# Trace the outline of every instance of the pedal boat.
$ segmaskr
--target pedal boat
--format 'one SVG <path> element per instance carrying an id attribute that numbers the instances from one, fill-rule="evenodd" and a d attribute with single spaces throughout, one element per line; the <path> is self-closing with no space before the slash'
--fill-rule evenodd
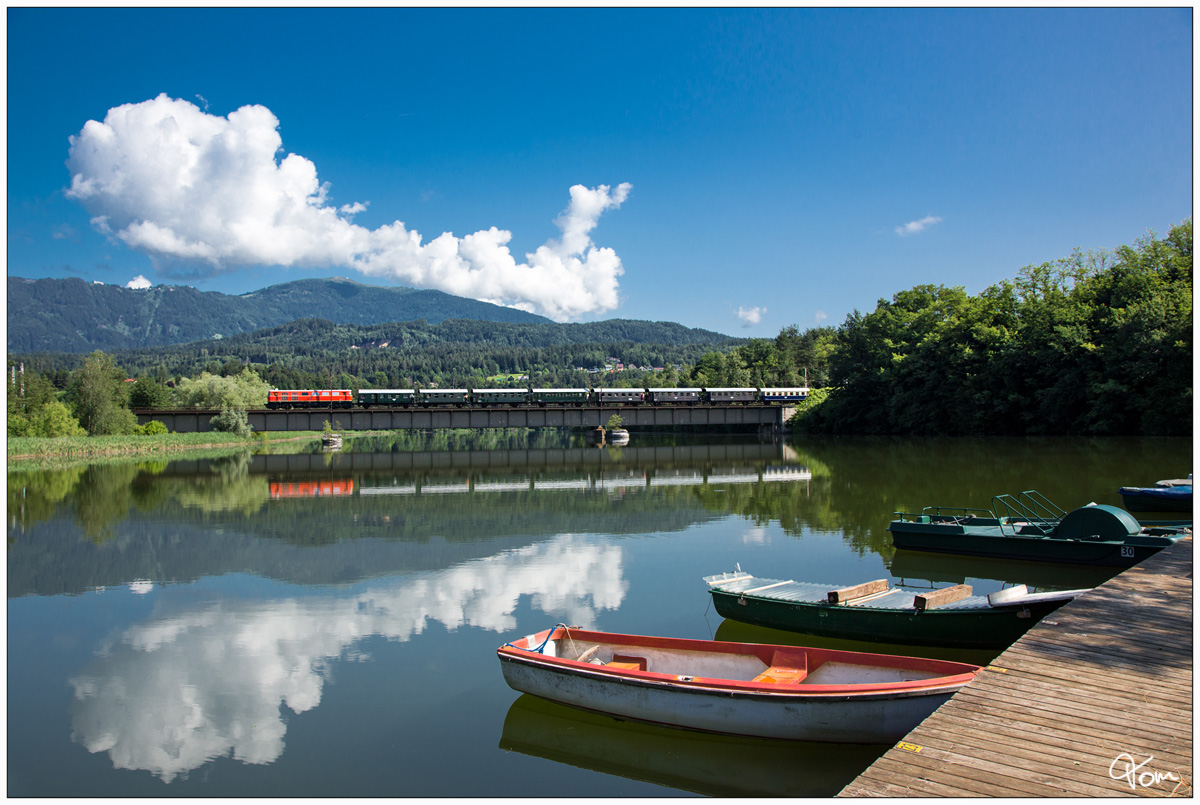
<path id="1" fill-rule="evenodd" d="M 1016 496 L 1002 495 L 993 497 L 993 509 L 927 507 L 919 514 L 896 512 L 898 518 L 888 525 L 896 549 L 1115 567 L 1130 567 L 1190 534 L 1191 521 L 1162 526 L 1142 524 L 1127 512 L 1114 506 L 1090 504 L 1067 513 L 1031 489 Z"/>

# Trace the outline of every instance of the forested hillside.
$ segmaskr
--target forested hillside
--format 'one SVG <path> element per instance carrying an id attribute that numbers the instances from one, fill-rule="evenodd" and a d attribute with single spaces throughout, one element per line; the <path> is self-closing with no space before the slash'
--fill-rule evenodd
<path id="1" fill-rule="evenodd" d="M 245 366 L 252 366 L 264 380 L 277 387 L 422 387 L 482 385 L 498 374 L 530 375 L 530 382 L 545 385 L 587 385 L 590 376 L 575 369 L 603 368 L 610 358 L 640 370 L 621 374 L 625 379 L 645 376 L 647 367 L 660 367 L 670 373 L 677 364 L 694 365 L 707 351 L 740 343 L 740 339 L 672 323 L 619 320 L 579 324 L 518 324 L 457 320 L 433 324 L 422 321 L 393 323 L 366 327 L 309 319 L 230 338 L 171 347 L 113 352 L 114 360 L 133 377 L 147 375 L 163 383 L 202 372 L 236 374 Z M 83 355 L 43 353 L 21 356 L 29 369 L 60 378 L 83 363 Z"/>
<path id="2" fill-rule="evenodd" d="M 187 286 L 159 286 L 138 290 L 71 279 L 29 279 L 10 277 L 8 283 L 8 348 L 10 352 L 63 352 L 86 353 L 97 349 L 109 351 L 186 343 L 206 339 L 225 338 L 305 318 L 321 318 L 340 323 L 369 325 L 392 321 L 466 319 L 521 323 L 544 323 L 548 319 L 518 310 L 454 296 L 437 291 L 365 285 L 341 278 L 304 280 L 284 283 L 238 296 L 199 291 Z"/>

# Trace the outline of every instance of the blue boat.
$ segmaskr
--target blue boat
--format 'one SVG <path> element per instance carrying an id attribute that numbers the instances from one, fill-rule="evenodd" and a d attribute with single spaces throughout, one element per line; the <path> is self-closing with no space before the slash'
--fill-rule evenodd
<path id="1" fill-rule="evenodd" d="M 1192 477 L 1189 473 L 1188 479 L 1164 480 L 1158 481 L 1154 487 L 1121 487 L 1119 491 L 1126 509 L 1130 511 L 1171 512 L 1192 512 L 1192 494 L 1193 490 Z"/>

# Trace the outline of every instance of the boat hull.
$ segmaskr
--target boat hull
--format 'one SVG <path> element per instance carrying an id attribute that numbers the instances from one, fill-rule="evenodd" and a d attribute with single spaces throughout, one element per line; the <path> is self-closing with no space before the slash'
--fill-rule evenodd
<path id="1" fill-rule="evenodd" d="M 498 651 L 505 682 L 513 689 L 565 705 L 622 719 L 713 733 L 763 738 L 860 744 L 883 744 L 901 739 L 970 680 L 979 668 L 958 663 L 944 663 L 949 675 L 891 690 L 865 685 L 862 692 L 848 690 L 851 686 L 814 685 L 806 692 L 804 684 L 763 684 L 645 672 L 621 673 L 579 662 L 549 657 L 507 645 Z M 673 642 L 697 652 L 701 646 L 741 646 L 710 641 L 688 641 L 632 636 L 633 640 Z M 825 651 L 829 654 L 876 659 L 896 665 L 898 658 Z M 775 649 L 796 653 L 794 647 L 753 646 L 753 650 Z M 926 665 L 940 661 L 903 659 Z"/>
<path id="2" fill-rule="evenodd" d="M 1125 508 L 1130 511 L 1147 512 L 1191 512 L 1193 508 L 1192 487 L 1187 486 L 1153 487 L 1121 487 L 1119 491 Z"/>
<path id="3" fill-rule="evenodd" d="M 1003 648 L 1012 644 L 1043 617 L 1061 607 L 1067 601 L 1049 601 L 1020 606 L 978 610 L 891 610 L 781 601 L 713 589 L 711 593 L 715 609 L 722 617 L 750 624 L 805 634 L 844 639 L 910 645 L 968 648 Z"/>
<path id="4" fill-rule="evenodd" d="M 778 694 L 750 694 L 732 695 L 720 689 L 704 690 L 591 676 L 561 669 L 538 667 L 501 658 L 505 681 L 515 690 L 582 709 L 641 722 L 714 733 L 780 739 L 862 744 L 882 744 L 900 740 L 953 695 L 954 691 L 901 698 L 780 701 Z"/>

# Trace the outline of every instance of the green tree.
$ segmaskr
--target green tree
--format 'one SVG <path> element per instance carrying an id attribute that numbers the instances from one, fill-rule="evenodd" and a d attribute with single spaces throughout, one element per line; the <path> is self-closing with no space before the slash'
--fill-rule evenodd
<path id="1" fill-rule="evenodd" d="M 171 391 L 148 376 L 143 375 L 137 379 L 130 392 L 130 406 L 134 408 L 167 408 L 171 403 Z"/>
<path id="2" fill-rule="evenodd" d="M 25 437 L 30 435 L 30 419 L 22 413 L 10 413 L 6 417 L 7 433 L 9 437 Z"/>
<path id="3" fill-rule="evenodd" d="M 229 360 L 222 366 L 220 374 L 224 377 L 235 377 L 243 372 L 246 368 L 240 360 L 234 358 Z"/>
<path id="4" fill-rule="evenodd" d="M 210 419 L 211 428 L 215 431 L 229 433 L 248 438 L 252 433 L 252 429 L 248 422 L 247 414 L 244 410 L 225 407 L 220 413 Z"/>
<path id="5" fill-rule="evenodd" d="M 775 352 L 777 356 L 778 373 L 771 382 L 785 387 L 802 386 L 805 382 L 812 388 L 827 386 L 827 367 L 836 331 L 833 327 L 816 327 L 801 332 L 795 324 L 781 329 L 774 342 Z"/>
<path id="6" fill-rule="evenodd" d="M 126 406 L 128 392 L 125 387 L 125 373 L 117 367 L 112 357 L 97 350 L 87 357 L 78 371 L 73 374 L 68 394 L 80 423 L 90 435 L 102 435 L 132 433 L 137 424 L 136 418 Z"/>
<path id="7" fill-rule="evenodd" d="M 776 384 L 780 368 L 779 357 L 774 348 L 773 342 L 763 339 L 755 338 L 737 348 L 735 352 L 741 362 L 746 367 L 748 384 L 756 387 L 767 386 L 772 386 Z"/>
<path id="8" fill-rule="evenodd" d="M 55 399 L 56 389 L 46 377 L 36 371 L 25 371 L 11 362 L 9 366 L 7 407 L 9 415 L 16 414 L 33 415 L 43 406 Z"/>
<path id="9" fill-rule="evenodd" d="M 29 432 L 25 435 L 52 438 L 70 436 L 80 436 L 87 435 L 87 431 L 80 424 L 64 403 L 54 401 L 44 406 L 30 421 Z"/>
<path id="10" fill-rule="evenodd" d="M 218 409 L 227 407 L 242 410 L 265 405 L 270 387 L 254 370 L 246 369 L 236 376 L 224 377 L 204 371 L 197 379 L 182 378 L 177 386 L 177 394 L 181 403 L 186 406 Z"/>
<path id="11" fill-rule="evenodd" d="M 56 389 L 44 375 L 33 371 L 24 371 L 24 367 L 10 362 L 8 377 L 7 416 L 7 431 L 10 436 L 25 436 L 38 435 L 34 424 L 43 414 L 45 407 L 56 400 Z"/>
<path id="12" fill-rule="evenodd" d="M 705 353 L 695 365 L 691 373 L 691 381 L 698 386 L 705 387 L 711 386 L 716 387 L 725 386 L 725 380 L 726 358 L 721 352 L 711 351 Z"/>

